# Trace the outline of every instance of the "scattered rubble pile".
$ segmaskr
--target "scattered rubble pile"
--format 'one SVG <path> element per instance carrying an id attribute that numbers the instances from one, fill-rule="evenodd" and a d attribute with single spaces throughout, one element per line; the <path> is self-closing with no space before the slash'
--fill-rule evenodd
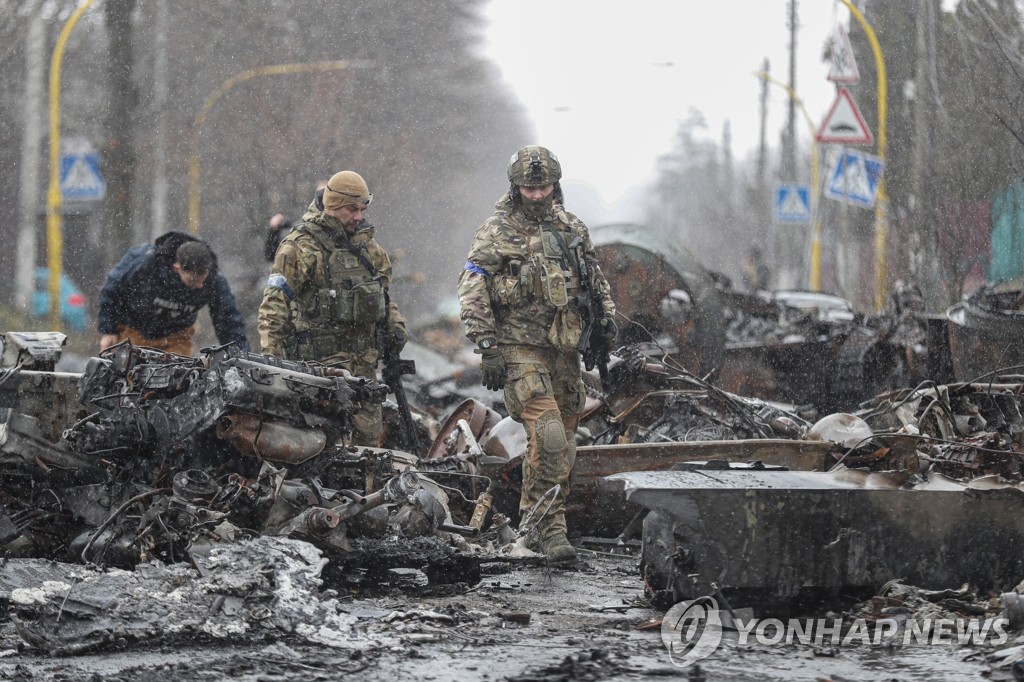
<path id="1" fill-rule="evenodd" d="M 814 407 L 820 414 L 854 409 L 857 403 L 885 389 L 914 384 L 925 376 L 946 380 L 932 372 L 933 358 L 928 355 L 928 324 L 919 291 L 913 286 L 898 282 L 885 313 L 873 317 L 856 312 L 850 302 L 838 296 L 808 291 L 740 291 L 725 275 L 707 270 L 693 254 L 663 231 L 639 225 L 613 224 L 591 230 L 597 256 L 623 319 L 620 338 L 627 343 L 655 341 L 672 351 L 674 357 L 692 373 L 713 378 L 716 384 L 732 393 Z"/>
<path id="2" fill-rule="evenodd" d="M 785 411 L 766 401 L 740 396 L 724 391 L 707 381 L 691 374 L 653 344 L 636 344 L 618 350 L 609 366 L 608 392 L 604 402 L 608 409 L 596 412 L 584 424 L 593 435 L 592 444 L 708 441 L 774 438 L 801 438 L 811 425 L 795 413 Z"/>
<path id="3" fill-rule="evenodd" d="M 478 582 L 480 562 L 495 559 L 495 553 L 478 544 L 468 545 L 463 535 L 495 548 L 518 540 L 514 530 L 500 536 L 452 523 L 444 489 L 415 471 L 416 458 L 405 452 L 348 446 L 352 414 L 365 401 L 382 401 L 388 388 L 374 381 L 311 363 L 293 363 L 223 347 L 205 351 L 202 358 L 175 356 L 123 343 L 92 359 L 81 375 L 53 371 L 65 338 L 59 334 L 4 334 L 0 382 L 0 544 L 10 558 L 0 569 L 6 600 L 17 606 L 20 633 L 27 641 L 55 653 L 75 652 L 135 637 L 204 632 L 217 636 L 222 612 L 245 632 L 269 618 L 278 631 L 293 632 L 300 621 L 341 627 L 330 605 L 312 597 L 321 579 L 340 587 L 360 578 L 373 582 L 393 568 L 427 569 L 425 579 L 439 583 Z M 174 618 L 173 606 L 191 611 L 202 604 L 198 618 Z M 305 602 L 296 606 L 286 591 L 302 585 Z M 168 599 L 139 606 L 155 593 Z M 128 617 L 135 612 L 157 614 L 160 618 Z"/>
<path id="4" fill-rule="evenodd" d="M 192 543 L 199 538 L 230 538 L 247 528 L 262 534 L 301 537 L 328 550 L 348 550 L 350 534 L 383 534 L 389 525 L 403 537 L 430 534 L 446 520 L 443 504 L 391 452 L 343 445 L 351 429 L 351 415 L 361 401 L 383 400 L 385 386 L 324 367 L 279 361 L 225 347 L 208 352 L 204 358 L 184 358 L 122 343 L 91 360 L 82 376 L 31 368 L 35 340 L 22 344 L 20 363 L 6 371 L 0 395 L 10 410 L 0 457 L 3 540 L 12 555 L 70 559 L 129 567 L 153 557 L 172 562 L 181 560 Z M 5 345 L 16 346 L 23 338 L 8 333 Z"/>
<path id="5" fill-rule="evenodd" d="M 857 604 L 843 615 L 846 623 L 861 619 L 870 624 L 883 620 L 894 622 L 897 628 L 902 630 L 908 621 L 915 621 L 921 628 L 937 620 L 955 621 L 961 619 L 1005 617 L 1005 611 L 998 595 L 981 595 L 969 585 L 965 584 L 956 589 L 927 590 L 898 580 L 894 580 L 885 584 L 878 594 L 863 602 Z M 1024 623 L 1011 623 L 1018 627 Z"/>
<path id="6" fill-rule="evenodd" d="M 866 403 L 855 415 L 862 420 L 864 438 L 850 447 L 840 460 L 847 466 L 865 466 L 877 470 L 895 469 L 916 473 L 936 472 L 951 478 L 962 479 L 991 475 L 1018 482 L 1024 477 L 1021 445 L 1024 423 L 1020 405 L 1024 391 L 1024 384 L 999 381 L 994 375 L 990 382 L 941 385 L 924 385 L 883 394 Z"/>
<path id="7" fill-rule="evenodd" d="M 576 463 L 570 478 L 572 490 L 567 509 L 571 531 L 581 534 L 618 535 L 640 508 L 624 506 L 620 493 L 609 497 L 600 491 L 600 479 L 612 473 L 642 469 L 668 469 L 672 464 L 695 456 L 670 446 L 688 444 L 722 448 L 723 443 L 757 442 L 761 445 L 742 447 L 746 453 L 767 445 L 762 441 L 780 442 L 803 438 L 811 426 L 805 419 L 774 404 L 725 392 L 710 383 L 687 372 L 654 343 L 638 343 L 620 348 L 612 355 L 603 392 L 593 376 L 577 439 Z M 459 523 L 500 530 L 517 516 L 522 459 L 526 449 L 526 435 L 521 425 L 472 399 L 453 410 L 427 455 L 418 465 L 418 470 L 458 488 L 462 494 L 450 496 L 450 510 Z M 473 520 L 473 513 L 493 509 L 492 515 Z M 706 450 L 698 458 L 708 458 Z"/>
<path id="8" fill-rule="evenodd" d="M 0 571 L 0 603 L 7 607 L 21 637 L 31 645 L 52 655 L 72 655 L 111 646 L 123 646 L 140 641 L 226 639 L 236 642 L 268 640 L 287 634 L 308 642 L 337 648 L 356 649 L 389 645 L 386 635 L 356 630 L 356 618 L 344 612 L 336 598 L 323 596 L 320 574 L 327 562 L 318 549 L 305 542 L 281 537 L 257 537 L 233 543 L 206 544 L 203 552 L 192 552 L 192 564 L 147 562 L 130 571 L 10 558 Z"/>

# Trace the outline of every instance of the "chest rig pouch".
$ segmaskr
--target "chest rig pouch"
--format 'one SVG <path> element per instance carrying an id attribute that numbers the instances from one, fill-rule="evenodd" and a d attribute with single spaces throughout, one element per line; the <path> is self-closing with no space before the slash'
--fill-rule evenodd
<path id="1" fill-rule="evenodd" d="M 354 325 L 368 336 L 372 335 L 375 323 L 383 321 L 387 314 L 386 292 L 379 274 L 370 262 L 339 239 L 333 239 L 321 230 L 308 230 L 308 234 L 321 246 L 324 255 L 323 274 L 301 304 L 302 312 L 301 317 L 306 319 L 312 327 L 326 330 L 336 324 Z"/>
<path id="2" fill-rule="evenodd" d="M 349 324 L 372 324 L 385 318 L 386 310 L 384 289 L 379 279 L 367 272 L 356 256 L 346 250 L 335 249 L 327 259 L 328 279 L 328 287 L 318 290 L 316 310 L 318 318 Z"/>
<path id="3" fill-rule="evenodd" d="M 537 265 L 540 292 L 548 303 L 557 308 L 562 308 L 569 304 L 569 281 L 571 277 L 570 262 L 572 255 L 552 227 L 545 226 L 541 234 L 541 240 L 543 251 L 543 257 Z"/>

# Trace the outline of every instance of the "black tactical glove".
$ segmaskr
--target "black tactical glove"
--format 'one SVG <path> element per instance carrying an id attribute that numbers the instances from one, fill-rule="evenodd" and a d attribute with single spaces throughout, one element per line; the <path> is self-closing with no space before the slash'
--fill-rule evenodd
<path id="1" fill-rule="evenodd" d="M 473 351 L 481 355 L 481 380 L 484 387 L 490 390 L 499 390 L 504 387 L 507 376 L 507 365 L 496 345 L 496 340 L 492 338 L 480 339 L 479 347 Z"/>
<path id="2" fill-rule="evenodd" d="M 609 347 L 613 346 L 617 338 L 618 330 L 616 323 L 612 317 L 606 317 L 601 319 L 595 331 L 599 336 Z"/>

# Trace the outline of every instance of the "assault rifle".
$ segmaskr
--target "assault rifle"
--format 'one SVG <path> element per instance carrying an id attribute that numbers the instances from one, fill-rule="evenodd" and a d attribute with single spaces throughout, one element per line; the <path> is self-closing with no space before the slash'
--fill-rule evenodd
<path id="1" fill-rule="evenodd" d="M 403 375 L 416 375 L 415 361 L 402 359 L 394 337 L 390 329 L 390 298 L 385 293 L 385 302 L 388 312 L 383 323 L 379 325 L 378 332 L 379 346 L 383 362 L 382 375 L 383 381 L 395 395 L 401 423 L 401 440 L 406 449 L 419 457 L 423 456 L 415 423 L 413 420 L 402 380 Z"/>
<path id="2" fill-rule="evenodd" d="M 586 256 L 582 248 L 582 237 L 578 236 L 569 245 L 575 256 L 580 282 L 581 291 L 577 298 L 577 306 L 584 324 L 577 350 L 581 353 L 585 366 L 588 371 L 597 366 L 603 386 L 607 382 L 609 356 L 611 349 L 607 340 L 601 333 L 595 334 L 595 329 L 605 315 L 603 299 L 595 284 L 593 263 L 587 261 Z"/>

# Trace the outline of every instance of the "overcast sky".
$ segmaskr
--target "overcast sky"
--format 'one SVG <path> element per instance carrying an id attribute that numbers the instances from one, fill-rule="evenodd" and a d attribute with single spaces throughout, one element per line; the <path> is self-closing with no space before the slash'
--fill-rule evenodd
<path id="1" fill-rule="evenodd" d="M 561 159 L 567 184 L 589 183 L 599 195 L 609 218 L 629 218 L 628 201 L 652 176 L 656 158 L 670 149 L 676 128 L 692 106 L 702 111 L 708 122 L 709 135 L 720 141 L 725 119 L 731 122 L 734 155 L 739 159 L 757 150 L 759 128 L 759 80 L 753 75 L 767 56 L 773 77 L 788 81 L 787 0 L 720 0 L 712 3 L 682 0 L 538 0 L 495 0 L 488 6 L 487 53 L 497 63 L 535 125 L 537 139 L 522 142 L 548 145 Z M 837 22 L 848 23 L 850 14 L 838 1 L 800 0 L 796 90 L 817 127 L 835 97 L 835 86 L 827 81 L 828 65 L 821 60 L 822 48 Z M 768 142 L 775 147 L 785 123 L 787 95 L 781 87 L 770 86 Z M 798 118 L 798 132 L 803 150 L 812 138 L 803 117 Z"/>

